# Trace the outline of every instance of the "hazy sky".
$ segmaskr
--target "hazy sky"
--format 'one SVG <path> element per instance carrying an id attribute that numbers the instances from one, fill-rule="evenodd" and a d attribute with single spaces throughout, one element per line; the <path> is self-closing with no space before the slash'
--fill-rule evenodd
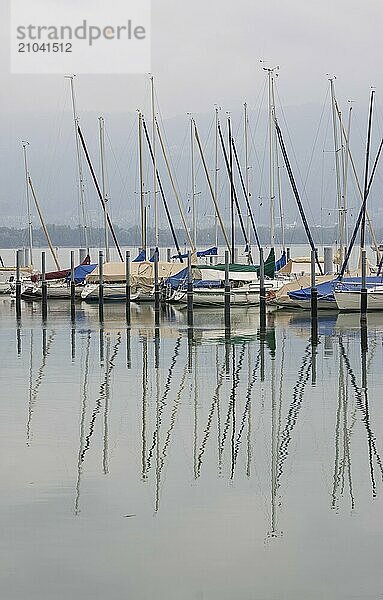
<path id="1" fill-rule="evenodd" d="M 341 105 L 345 107 L 348 99 L 353 99 L 358 126 L 356 138 L 359 156 L 363 154 L 368 98 L 372 84 L 377 90 L 377 116 L 376 137 L 381 132 L 382 116 L 379 97 L 382 75 L 380 66 L 383 7 L 380 0 L 359 1 L 349 0 L 314 2 L 310 0 L 272 0 L 267 3 L 251 0 L 240 0 L 236 3 L 225 0 L 195 0 L 191 3 L 169 0 L 159 0 L 152 5 L 152 71 L 155 75 L 157 93 L 162 115 L 166 120 L 179 115 L 186 120 L 186 112 L 211 114 L 215 103 L 230 111 L 240 113 L 244 100 L 248 102 L 250 110 L 258 110 L 259 98 L 266 77 L 261 65 L 280 66 L 278 89 L 282 104 L 295 115 L 291 131 L 304 146 L 296 153 L 307 158 L 316 132 L 328 84 L 328 74 L 336 75 L 337 94 Z M 69 174 L 75 170 L 71 126 L 68 82 L 60 75 L 10 75 L 7 43 L 9 36 L 9 2 L 2 1 L 0 7 L 2 49 L 0 67 L 0 123 L 2 130 L 0 153 L 3 185 L 0 194 L 0 206 L 2 221 L 15 203 L 22 211 L 23 193 L 21 139 L 29 139 L 31 143 L 31 161 L 35 178 L 46 196 L 45 200 L 51 208 L 63 203 L 62 188 L 71 195 L 76 193 L 75 177 L 69 183 Z M 79 115 L 111 115 L 117 135 L 128 137 L 122 126 L 124 112 L 134 113 L 138 107 L 149 112 L 149 83 L 147 75 L 93 76 L 80 75 L 76 82 Z M 63 179 L 58 189 L 53 185 L 64 163 L 68 162 Z M 52 155 L 52 145 L 60 145 L 62 155 Z M 307 165 L 299 166 L 304 174 Z M 302 109 L 302 121 L 297 117 Z M 50 169 L 48 178 L 46 167 L 48 163 Z"/>
<path id="2" fill-rule="evenodd" d="M 227 0 L 197 0 L 187 3 L 176 0 L 160 0 L 152 2 L 152 69 L 155 74 L 163 111 L 166 116 L 193 111 L 208 111 L 216 101 L 228 108 L 233 109 L 246 98 L 250 102 L 256 97 L 263 80 L 260 59 L 265 59 L 270 66 L 281 65 L 280 86 L 286 104 L 321 103 L 327 72 L 338 76 L 338 96 L 365 102 L 370 85 L 379 86 L 382 77 L 380 65 L 381 43 L 382 3 L 378 0 L 361 1 L 357 0 L 282 0 L 265 2 L 242 0 L 234 3 Z M 1 1 L 1 35 L 2 41 L 1 74 L 1 109 L 6 112 L 55 110 L 62 87 L 62 76 L 10 76 L 8 72 L 7 40 L 8 36 L 8 2 Z M 146 78 L 139 76 L 81 76 L 82 84 L 78 86 L 79 104 L 84 108 L 97 111 L 134 110 L 143 100 L 147 85 Z M 49 0 L 60 4 L 63 0 Z"/>

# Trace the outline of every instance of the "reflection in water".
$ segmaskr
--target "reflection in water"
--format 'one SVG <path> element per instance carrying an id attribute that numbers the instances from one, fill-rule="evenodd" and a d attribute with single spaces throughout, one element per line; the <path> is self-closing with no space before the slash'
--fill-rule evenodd
<path id="1" fill-rule="evenodd" d="M 65 332 L 56 342 L 55 331 L 31 328 L 29 340 L 24 345 L 27 352 L 24 379 L 28 381 L 27 445 L 32 441 L 32 420 L 50 356 L 49 367 L 54 368 L 53 361 L 64 356 L 72 375 L 67 384 L 76 387 L 76 370 L 80 370 L 76 389 L 80 402 L 79 428 L 73 453 L 77 461 L 74 497 L 74 512 L 77 516 L 86 504 L 82 490 L 85 459 L 91 460 L 91 446 L 100 465 L 92 476 L 93 495 L 101 477 L 110 489 L 122 470 L 127 479 L 135 469 L 111 469 L 122 460 L 137 460 L 138 481 L 120 482 L 144 510 L 143 487 L 155 514 L 164 508 L 164 482 L 178 476 L 177 486 L 169 486 L 169 494 L 180 494 L 179 506 L 188 505 L 191 482 L 194 492 L 205 485 L 210 494 L 225 489 L 225 502 L 232 502 L 232 489 L 238 492 L 240 510 L 249 503 L 256 515 L 254 496 L 265 506 L 260 537 L 278 545 L 283 532 L 287 539 L 294 522 L 288 514 L 294 502 L 301 508 L 309 490 L 296 489 L 291 502 L 292 487 L 284 484 L 288 467 L 292 469 L 291 453 L 306 453 L 300 460 L 312 458 L 313 470 L 317 467 L 319 448 L 312 449 L 311 435 L 314 430 L 316 444 L 323 442 L 323 466 L 331 476 L 331 485 L 326 497 L 339 521 L 343 516 L 340 509 L 344 505 L 354 510 L 362 485 L 360 476 L 368 472 L 368 488 L 376 498 L 383 466 L 378 450 L 380 430 L 374 431 L 370 400 L 373 395 L 374 380 L 370 376 L 380 359 L 381 346 L 369 334 L 369 348 L 364 337 L 359 351 L 359 329 L 350 336 L 339 329 L 320 337 L 318 348 L 310 342 L 308 332 L 301 327 L 292 332 L 275 317 L 266 329 L 257 329 L 226 335 L 223 329 L 143 328 L 138 331 L 120 323 L 110 330 L 101 327 L 92 333 L 90 327 Z M 138 403 L 133 392 L 129 404 L 129 435 L 113 439 L 112 433 L 125 426 L 121 414 L 127 375 L 138 383 Z M 316 399 L 334 396 L 334 402 L 312 402 L 303 422 L 303 401 L 309 390 Z M 36 344 L 42 331 L 42 361 L 38 372 L 34 372 Z M 331 424 L 320 431 L 321 418 L 325 413 Z M 127 352 L 122 361 L 116 360 L 121 344 Z M 298 476 L 298 485 L 313 485 L 309 477 L 304 484 Z M 358 367 L 354 375 L 353 362 L 361 365 L 361 382 Z M 94 381 L 92 365 L 101 381 Z M 60 346 L 63 337 L 65 341 L 65 353 Z M 16 359 L 19 370 L 24 361 Z M 12 336 L 12 351 L 17 356 Z M 299 444 L 294 443 L 299 430 Z M 103 478 L 113 470 L 113 477 Z M 118 444 L 124 447 L 114 452 Z"/>
<path id="2" fill-rule="evenodd" d="M 86 339 L 85 358 L 80 363 L 84 365 L 84 372 L 81 391 L 81 406 L 80 429 L 80 440 L 77 465 L 77 479 L 76 486 L 75 509 L 75 514 L 79 515 L 80 488 L 82 468 L 82 456 L 84 448 L 85 437 L 85 422 L 88 394 L 89 372 L 90 349 L 91 343 L 91 331 L 88 330 Z"/>
<path id="3" fill-rule="evenodd" d="M 113 347 L 113 351 L 111 357 L 107 360 L 104 378 L 101 384 L 98 396 L 91 417 L 88 434 L 85 439 L 85 443 L 80 456 L 80 462 L 83 464 L 86 452 L 89 450 L 92 436 L 93 436 L 96 419 L 101 410 L 103 399 L 105 403 L 108 399 L 110 378 L 113 370 L 121 341 L 121 333 L 118 331 L 116 343 Z"/>
<path id="4" fill-rule="evenodd" d="M 218 464 L 219 472 L 221 471 L 222 461 L 222 456 L 221 447 L 219 442 L 220 438 L 220 415 L 219 408 L 220 390 L 223 383 L 226 370 L 226 359 L 220 369 L 217 368 L 217 376 L 216 384 L 206 426 L 204 430 L 204 435 L 199 450 L 197 458 L 197 465 L 195 473 L 195 477 L 198 478 L 201 473 L 202 460 L 210 434 L 215 408 L 217 408 L 217 417 L 218 439 Z M 216 368 L 218 365 L 218 348 L 216 351 Z M 195 440 L 196 438 L 196 431 L 195 433 Z M 194 445 L 196 446 L 196 441 Z"/>
<path id="5" fill-rule="evenodd" d="M 372 496 L 376 498 L 376 486 L 374 470 L 374 456 L 379 468 L 383 479 L 383 467 L 381 458 L 376 447 L 376 438 L 371 428 L 369 412 L 367 381 L 367 373 L 366 352 L 363 348 L 361 356 L 362 376 L 362 386 L 360 389 L 357 384 L 356 377 L 351 367 L 350 361 L 345 350 L 342 340 L 340 338 L 339 342 L 341 354 L 344 360 L 354 393 L 357 407 L 362 412 L 362 421 L 366 427 L 369 455 L 369 467 L 371 482 Z"/>
<path id="6" fill-rule="evenodd" d="M 289 408 L 284 429 L 282 430 L 276 469 L 276 489 L 280 488 L 281 483 L 280 482 L 283 472 L 283 467 L 288 455 L 288 450 L 292 437 L 292 432 L 296 424 L 303 399 L 305 390 L 310 374 L 312 362 L 312 356 L 310 351 L 311 347 L 311 342 L 306 346 L 300 369 L 298 372 L 298 378 L 293 390 L 293 398 Z"/>
<path id="7" fill-rule="evenodd" d="M 346 484 L 346 476 L 348 484 L 347 487 L 350 497 L 351 509 L 355 508 L 355 503 L 352 480 L 350 444 L 353 429 L 356 422 L 356 407 L 353 411 L 350 425 L 348 425 L 348 416 L 349 394 L 348 378 L 345 378 L 344 357 L 340 353 L 339 367 L 338 390 L 338 404 L 336 416 L 335 441 L 335 457 L 333 483 L 332 498 L 332 508 L 335 509 L 339 508 L 339 500 L 338 495 L 343 496 Z"/>
<path id="8" fill-rule="evenodd" d="M 30 349 L 29 385 L 28 414 L 26 430 L 27 440 L 27 445 L 30 446 L 31 436 L 31 431 L 32 417 L 34 412 L 34 408 L 38 397 L 38 393 L 44 377 L 46 364 L 46 359 L 49 354 L 55 336 L 55 332 L 52 330 L 47 343 L 45 326 L 42 331 L 42 361 L 36 377 L 35 383 L 32 387 L 33 377 L 33 333 L 31 330 Z"/>

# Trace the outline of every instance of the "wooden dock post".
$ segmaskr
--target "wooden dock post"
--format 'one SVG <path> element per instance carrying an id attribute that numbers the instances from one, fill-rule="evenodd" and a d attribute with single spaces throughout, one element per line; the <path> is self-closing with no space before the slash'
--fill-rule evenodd
<path id="1" fill-rule="evenodd" d="M 231 288 L 230 290 L 229 269 L 229 252 L 227 249 L 225 252 L 225 267 L 224 302 L 224 315 L 225 327 L 226 331 L 229 331 L 231 327 L 230 300 L 230 296 Z"/>
<path id="2" fill-rule="evenodd" d="M 192 252 L 188 251 L 187 256 L 187 321 L 188 327 L 193 327 L 193 285 L 192 264 L 191 253 Z"/>
<path id="3" fill-rule="evenodd" d="M 130 307 L 131 299 L 131 276 L 130 270 L 131 272 L 130 259 L 130 251 L 126 251 L 125 260 L 126 285 L 126 322 L 128 327 L 132 326 L 131 325 L 131 305 Z"/>
<path id="4" fill-rule="evenodd" d="M 155 326 L 159 328 L 160 322 L 160 299 L 159 276 L 158 267 L 159 257 L 159 253 L 157 247 L 154 253 L 154 289 L 155 311 Z"/>
<path id="5" fill-rule="evenodd" d="M 367 320 L 367 299 L 366 276 L 367 266 L 366 251 L 364 247 L 361 251 L 362 271 L 361 299 L 360 308 L 360 318 L 363 323 Z"/>
<path id="6" fill-rule="evenodd" d="M 316 345 L 318 336 L 318 293 L 316 285 L 316 275 L 315 271 L 316 267 L 316 258 L 317 250 L 311 250 L 311 336 L 312 344 Z"/>
<path id="7" fill-rule="evenodd" d="M 71 263 L 70 284 L 70 295 L 71 315 L 71 319 L 73 323 L 75 320 L 75 259 L 74 252 L 72 249 L 71 254 Z"/>
<path id="8" fill-rule="evenodd" d="M 48 293 L 46 277 L 46 256 L 45 251 L 41 251 L 41 276 L 42 298 L 42 316 L 43 320 L 47 320 L 47 301 Z"/>
<path id="9" fill-rule="evenodd" d="M 99 272 L 99 319 L 102 323 L 104 320 L 104 286 L 103 263 L 103 252 L 99 250 L 99 266 L 98 264 Z"/>
<path id="10" fill-rule="evenodd" d="M 264 261 L 263 248 L 260 248 L 259 253 L 260 262 L 259 275 L 260 289 L 259 287 L 260 310 L 260 326 L 263 330 L 266 326 L 266 299 L 265 278 Z"/>
<path id="11" fill-rule="evenodd" d="M 21 318 L 21 290 L 20 267 L 20 255 L 21 251 L 17 249 L 16 254 L 16 316 L 18 320 Z"/>

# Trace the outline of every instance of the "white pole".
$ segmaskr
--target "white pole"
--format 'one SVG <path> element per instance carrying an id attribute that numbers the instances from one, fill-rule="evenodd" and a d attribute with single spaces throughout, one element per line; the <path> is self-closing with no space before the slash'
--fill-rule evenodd
<path id="1" fill-rule="evenodd" d="M 110 262 L 110 250 L 109 245 L 108 224 L 107 220 L 108 208 L 107 204 L 109 199 L 106 189 L 105 162 L 105 139 L 104 118 L 99 116 L 99 130 L 100 152 L 101 186 L 102 184 L 102 194 L 104 201 L 105 206 L 104 215 L 104 228 L 105 250 L 106 262 Z"/>
<path id="2" fill-rule="evenodd" d="M 29 176 L 27 154 L 27 148 L 29 145 L 29 141 L 23 141 L 22 144 L 23 148 L 24 160 L 25 175 L 26 191 L 27 213 L 28 217 L 28 234 L 29 240 L 30 262 L 30 266 L 33 266 L 33 237 L 32 222 L 31 205 L 29 193 Z"/>
<path id="3" fill-rule="evenodd" d="M 79 122 L 77 114 L 74 84 L 74 75 L 65 77 L 70 80 L 71 92 L 72 106 L 74 125 L 78 172 L 79 199 L 85 246 L 86 246 L 88 255 L 90 254 L 88 236 L 85 208 L 85 189 L 81 156 L 80 147 L 78 136 L 78 128 Z"/>
<path id="4" fill-rule="evenodd" d="M 151 95 L 152 117 L 152 138 L 153 160 L 153 184 L 154 206 L 154 215 L 155 237 L 155 244 L 157 250 L 159 246 L 158 211 L 157 190 L 157 174 L 156 151 L 156 136 L 155 113 L 155 100 L 154 83 L 154 79 L 153 75 L 150 76 L 151 86 Z"/>

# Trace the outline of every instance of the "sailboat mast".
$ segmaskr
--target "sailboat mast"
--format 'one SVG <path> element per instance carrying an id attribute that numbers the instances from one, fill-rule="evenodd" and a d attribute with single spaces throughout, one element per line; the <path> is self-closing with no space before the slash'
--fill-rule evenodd
<path id="1" fill-rule="evenodd" d="M 29 193 L 29 183 L 28 179 L 29 175 L 27 155 L 27 148 L 29 145 L 28 141 L 22 141 L 24 160 L 25 175 L 26 191 L 25 189 L 26 197 L 27 208 L 28 222 L 28 230 L 30 261 L 30 266 L 33 266 L 33 239 L 32 222 L 31 205 Z"/>
<path id="2" fill-rule="evenodd" d="M 196 204 L 195 181 L 195 171 L 194 148 L 194 129 L 193 118 L 191 115 L 190 120 L 190 140 L 191 162 L 191 188 L 192 210 L 193 232 L 193 242 L 195 249 L 197 246 L 197 223 Z"/>
<path id="3" fill-rule="evenodd" d="M 227 119 L 228 125 L 228 134 L 229 152 L 229 156 L 230 196 L 230 203 L 231 225 L 231 263 L 234 264 L 235 260 L 235 224 L 234 201 L 234 193 L 233 170 L 233 157 L 232 146 L 231 119 L 229 114 Z"/>
<path id="4" fill-rule="evenodd" d="M 274 137 L 273 133 L 274 119 L 272 86 L 273 84 L 273 73 L 274 69 L 266 69 L 268 73 L 268 93 L 269 115 L 269 184 L 270 206 L 270 246 L 274 248 L 275 242 L 275 202 L 274 179 Z"/>
<path id="5" fill-rule="evenodd" d="M 214 195 L 217 202 L 218 196 L 218 173 L 219 169 L 218 156 L 218 118 L 219 110 L 217 106 L 215 108 L 215 158 L 214 181 Z M 215 245 L 218 249 L 218 217 L 216 212 L 215 217 Z"/>
<path id="6" fill-rule="evenodd" d="M 152 141 L 153 163 L 153 186 L 154 208 L 154 216 L 155 238 L 155 242 L 156 250 L 158 250 L 159 244 L 158 214 L 157 186 L 157 172 L 156 149 L 156 136 L 155 113 L 155 98 L 154 83 L 154 79 L 153 75 L 150 76 L 151 88 L 151 97 L 152 119 Z"/>
<path id="7" fill-rule="evenodd" d="M 146 259 L 147 240 L 146 237 L 146 211 L 144 199 L 144 192 L 143 169 L 143 142 L 142 119 L 142 115 L 140 111 L 138 111 L 138 131 L 139 153 L 139 169 L 140 191 L 140 206 L 141 228 L 141 250 L 144 250 Z"/>
<path id="8" fill-rule="evenodd" d="M 88 255 L 90 254 L 85 209 L 85 190 L 83 172 L 82 162 L 81 158 L 80 145 L 78 137 L 78 130 L 79 122 L 77 114 L 74 84 L 74 75 L 66 77 L 70 80 L 72 107 L 73 114 L 76 148 L 77 161 L 78 173 L 79 199 L 82 222 L 83 234 L 83 239 Z"/>
<path id="9" fill-rule="evenodd" d="M 103 211 L 104 217 L 104 229 L 105 249 L 105 253 L 106 262 L 110 262 L 110 249 L 109 245 L 108 224 L 107 219 L 108 209 L 107 205 L 108 201 L 108 196 L 106 190 L 105 162 L 105 125 L 103 117 L 99 117 L 99 130 L 100 152 L 101 181 L 101 189 L 104 200 L 105 206 L 105 211 Z"/>
<path id="10" fill-rule="evenodd" d="M 337 120 L 336 103 L 334 85 L 334 78 L 330 78 L 331 101 L 332 105 L 333 136 L 334 140 L 335 163 L 336 173 L 336 189 L 337 197 L 338 219 L 340 264 L 344 263 L 343 262 L 344 234 L 344 225 L 343 221 L 344 209 L 342 199 L 342 194 L 340 176 L 339 151 L 339 144 Z"/>
<path id="11" fill-rule="evenodd" d="M 345 245 L 346 249 L 348 245 L 348 233 L 347 212 L 347 208 L 348 176 L 349 154 L 349 144 L 351 129 L 352 107 L 351 103 L 349 110 L 347 130 L 347 137 L 345 141 L 346 143 L 344 157 L 344 164 L 343 187 L 343 195 L 344 217 L 344 223 Z"/>
<path id="12" fill-rule="evenodd" d="M 245 183 L 246 195 L 248 199 L 250 197 L 249 186 L 249 170 L 250 168 L 248 162 L 248 119 L 247 108 L 247 104 L 245 101 L 244 106 L 244 136 L 245 158 Z M 250 213 L 247 209 L 247 217 L 246 224 L 247 236 L 249 243 L 248 254 L 250 251 Z"/>
<path id="13" fill-rule="evenodd" d="M 280 218 L 281 233 L 282 251 L 285 252 L 285 227 L 284 223 L 283 202 L 282 196 L 281 177 L 281 171 L 279 161 L 279 152 L 277 140 L 277 134 L 276 129 L 274 124 L 276 115 L 275 92 L 275 81 L 273 76 L 271 82 L 272 104 L 272 124 L 274 136 L 274 149 L 275 155 L 274 164 L 276 169 L 277 181 L 277 189 Z"/>

